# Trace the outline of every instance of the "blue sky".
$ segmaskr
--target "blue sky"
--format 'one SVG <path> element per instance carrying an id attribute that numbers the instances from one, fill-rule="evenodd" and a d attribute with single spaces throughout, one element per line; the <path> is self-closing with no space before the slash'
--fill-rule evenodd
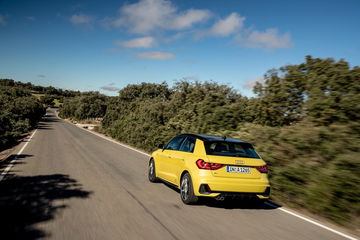
<path id="1" fill-rule="evenodd" d="M 223 84 L 228 84 L 244 95 L 252 96 L 251 86 L 256 80 L 261 81 L 263 74 L 270 69 L 303 62 L 306 55 L 323 58 L 330 57 L 337 59 L 343 58 L 353 66 L 360 65 L 360 0 L 330 0 L 302 1 L 280 0 L 273 1 L 265 0 L 240 1 L 236 0 L 213 1 L 207 0 L 193 1 L 189 0 L 175 1 L 156 0 L 118 1 L 61 1 L 55 0 L 38 1 L 0 0 L 0 78 L 11 78 L 15 80 L 37 84 L 84 91 L 93 90 L 110 95 L 117 95 L 117 90 L 129 84 L 144 82 L 153 82 L 158 83 L 166 81 L 171 85 L 177 80 L 184 79 L 207 81 L 211 80 Z"/>

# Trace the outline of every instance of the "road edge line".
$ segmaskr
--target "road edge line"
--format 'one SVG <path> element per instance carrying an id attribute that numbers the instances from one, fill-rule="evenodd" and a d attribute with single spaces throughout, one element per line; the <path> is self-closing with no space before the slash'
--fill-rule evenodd
<path id="1" fill-rule="evenodd" d="M 292 210 L 291 211 L 285 208 L 281 207 L 279 207 L 271 203 L 267 202 L 265 202 L 265 204 L 271 207 L 273 207 L 279 210 L 296 217 L 308 222 L 322 228 L 339 235 L 345 238 L 352 240 L 359 240 L 358 238 L 354 237 L 351 236 L 336 230 L 332 228 L 326 226 L 316 221 L 309 218 L 296 213 Z"/>
<path id="2" fill-rule="evenodd" d="M 117 144 L 121 146 L 137 152 L 149 157 L 151 155 L 149 154 L 148 154 L 137 149 L 121 143 L 113 139 L 96 132 L 94 132 L 90 130 L 85 129 L 78 126 L 80 128 L 84 130 L 100 137 L 109 141 Z"/>
<path id="3" fill-rule="evenodd" d="M 0 177 L 0 181 L 2 181 L 14 165 L 14 163 L 22 153 L 26 147 L 32 139 L 35 134 L 37 130 L 36 128 L 35 130 L 27 141 L 24 145 L 16 155 L 13 160 L 11 160 L 7 167 L 4 170 L 1 174 Z"/>

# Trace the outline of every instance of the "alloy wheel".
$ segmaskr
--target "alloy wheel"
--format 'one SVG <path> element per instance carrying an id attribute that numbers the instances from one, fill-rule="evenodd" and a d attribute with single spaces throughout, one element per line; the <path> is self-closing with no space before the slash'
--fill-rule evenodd
<path id="1" fill-rule="evenodd" d="M 149 171 L 151 176 L 154 176 L 154 165 L 153 161 L 150 162 Z"/>
<path id="2" fill-rule="evenodd" d="M 182 200 L 187 200 L 189 196 L 189 181 L 187 177 L 185 177 L 182 179 L 181 186 L 181 197 L 184 199 Z"/>

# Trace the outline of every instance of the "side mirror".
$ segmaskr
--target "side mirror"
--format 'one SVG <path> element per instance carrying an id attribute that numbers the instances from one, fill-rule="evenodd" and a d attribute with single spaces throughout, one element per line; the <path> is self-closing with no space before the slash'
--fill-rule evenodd
<path id="1" fill-rule="evenodd" d="M 159 144 L 157 147 L 160 149 L 164 149 L 164 144 Z"/>

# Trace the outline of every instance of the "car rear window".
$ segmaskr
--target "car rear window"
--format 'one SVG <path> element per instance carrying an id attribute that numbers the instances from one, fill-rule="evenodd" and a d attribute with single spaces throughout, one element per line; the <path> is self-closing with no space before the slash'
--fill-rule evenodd
<path id="1" fill-rule="evenodd" d="M 234 157 L 258 158 L 260 158 L 260 157 L 255 151 L 251 144 L 247 143 L 230 142 L 222 141 L 214 142 L 216 141 L 207 141 L 206 143 L 205 141 L 205 146 L 207 155 L 225 156 Z"/>

